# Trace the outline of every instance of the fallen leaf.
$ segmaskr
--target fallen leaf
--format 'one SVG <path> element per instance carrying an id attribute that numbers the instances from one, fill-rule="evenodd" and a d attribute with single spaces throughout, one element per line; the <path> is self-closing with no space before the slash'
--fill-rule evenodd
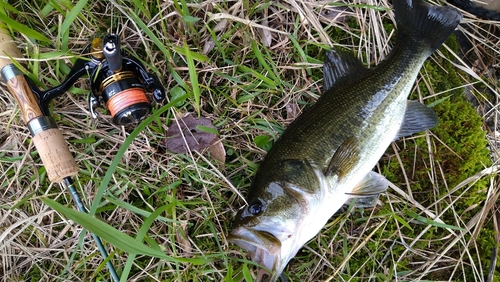
<path id="1" fill-rule="evenodd" d="M 196 118 L 190 115 L 188 115 L 172 123 L 170 127 L 168 128 L 166 136 L 166 145 L 167 149 L 174 153 L 187 153 L 190 151 L 200 151 L 214 144 L 218 139 L 215 126 L 213 126 L 210 120 L 204 117 Z"/>
<path id="2" fill-rule="evenodd" d="M 222 166 L 223 168 L 224 166 L 226 156 L 226 152 L 224 147 L 222 143 L 219 138 L 217 138 L 208 149 L 210 153 L 211 157 L 218 161 Z"/>
<path id="3" fill-rule="evenodd" d="M 217 32 L 225 30 L 227 26 L 228 21 L 226 20 L 228 19 L 222 19 L 221 21 L 217 23 L 215 27 L 213 29 L 214 32 Z"/>
<path id="4" fill-rule="evenodd" d="M 215 46 L 216 46 L 215 42 L 212 37 L 211 37 L 206 40 L 202 50 L 202 54 L 206 55 L 211 51 L 212 51 Z"/>
<path id="5" fill-rule="evenodd" d="M 192 257 L 192 245 L 189 239 L 187 227 L 188 226 L 187 221 L 180 223 L 180 226 L 173 226 L 176 230 L 175 236 L 176 238 L 176 243 L 180 246 L 179 250 L 182 252 L 181 256 L 184 257 Z M 190 215 L 189 211 L 187 215 L 189 221 Z"/>
<path id="6" fill-rule="evenodd" d="M 325 7 L 327 8 L 322 9 L 320 13 L 321 16 L 325 18 L 327 22 L 345 22 L 349 17 L 353 15 L 353 12 L 347 7 Z"/>
<path id="7" fill-rule="evenodd" d="M 296 101 L 290 101 L 290 102 L 286 104 L 286 120 L 291 122 L 296 119 L 299 115 L 300 113 L 300 109 Z"/>
<path id="8" fill-rule="evenodd" d="M 267 29 L 265 29 L 259 28 L 258 30 L 260 34 L 263 46 L 270 47 L 272 43 L 272 36 L 271 32 Z M 268 27 L 268 21 L 267 19 L 262 21 L 262 26 Z"/>
<path id="9" fill-rule="evenodd" d="M 216 44 L 213 38 L 211 36 L 206 39 L 206 40 L 201 53 L 205 55 L 212 51 Z M 216 26 L 211 30 L 215 33 L 225 30 L 228 22 L 227 19 L 224 19 L 217 23 Z"/>

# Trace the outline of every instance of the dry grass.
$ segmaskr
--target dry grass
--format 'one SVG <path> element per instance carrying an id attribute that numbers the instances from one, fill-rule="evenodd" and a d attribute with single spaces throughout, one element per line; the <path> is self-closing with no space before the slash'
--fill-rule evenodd
<path id="1" fill-rule="evenodd" d="M 191 95 L 148 124 L 127 148 L 118 166 L 113 168 L 112 162 L 130 132 L 112 124 L 109 114 L 103 110 L 98 120 L 91 119 L 86 101 L 87 79 L 83 78 L 66 94 L 54 101 L 53 112 L 81 169 L 79 190 L 87 204 L 95 208 L 97 217 L 122 232 L 136 237 L 147 220 L 155 220 L 146 230 L 144 243 L 176 258 L 209 258 L 210 262 L 202 265 L 168 261 L 139 254 L 129 261 L 131 254 L 108 245 L 114 264 L 120 274 L 129 267 L 128 281 L 252 281 L 248 273 L 258 269 L 245 259 L 245 252 L 225 241 L 234 213 L 244 202 L 235 189 L 244 194 L 265 151 L 254 143 L 255 136 L 265 135 L 274 140 L 303 109 L 313 103 L 321 93 L 321 59 L 325 49 L 338 45 L 354 52 L 368 65 L 374 66 L 388 54 L 393 43 L 394 31 L 390 26 L 393 16 L 388 0 L 342 1 L 348 6 L 349 20 L 333 20 L 335 6 L 329 1 L 290 0 L 277 2 L 221 1 L 202 1 L 198 3 L 163 1 L 111 1 L 86 1 L 78 14 L 71 2 L 17 1 L 11 4 L 20 14 L 10 12 L 10 17 L 46 36 L 51 42 L 35 42 L 16 31 L 15 38 L 26 57 L 26 67 L 45 88 L 62 81 L 89 38 L 97 31 L 112 31 L 120 34 L 125 48 L 133 53 L 161 78 L 167 92 L 175 86 L 181 86 Z M 337 215 L 297 256 L 285 271 L 291 281 L 413 281 L 421 280 L 450 281 L 495 281 L 499 279 L 498 265 L 489 270 L 491 251 L 482 249 L 485 233 L 498 242 L 500 213 L 498 203 L 499 189 L 496 175 L 498 171 L 497 116 L 499 51 L 498 22 L 486 21 L 465 13 L 463 31 L 474 43 L 469 55 L 470 67 L 457 55 L 455 67 L 463 70 L 461 87 L 481 102 L 479 106 L 490 145 L 493 163 L 442 193 L 437 192 L 422 204 L 412 190 L 415 183 L 408 174 L 406 184 L 392 184 L 376 209 L 362 211 L 350 208 Z M 0 96 L 0 276 L 5 281 L 111 281 L 101 256 L 88 233 L 83 233 L 81 226 L 44 204 L 41 199 L 49 198 L 71 207 L 73 202 L 65 188 L 49 182 L 34 149 L 27 129 L 22 122 L 14 99 L 3 87 Z M 199 106 L 201 115 L 212 119 L 228 155 L 223 167 L 206 152 L 178 155 L 169 153 L 164 147 L 165 131 L 174 119 L 188 112 L 195 114 Z M 439 163 L 430 161 L 430 190 L 446 186 L 447 175 Z M 483 200 L 471 203 L 467 212 L 458 213 L 474 189 L 474 182 L 489 179 Z M 195 69 L 201 93 L 198 103 L 184 48 L 185 43 L 195 56 Z M 422 137 L 429 147 L 419 149 L 431 153 L 436 143 L 446 142 L 430 132 Z M 405 149 L 404 143 L 394 144 L 393 162 Z M 102 189 L 103 178 L 110 169 L 113 173 L 109 185 Z M 447 93 L 428 89 L 432 98 L 446 97 Z M 163 208 L 160 217 L 150 218 L 151 212 Z M 420 81 L 433 80 L 423 71 Z M 402 168 L 414 165 L 400 161 Z M 489 272 L 496 274 L 495 280 L 489 278 Z M 443 54 L 433 54 L 433 61 Z M 411 235 L 406 224 L 416 232 Z"/>

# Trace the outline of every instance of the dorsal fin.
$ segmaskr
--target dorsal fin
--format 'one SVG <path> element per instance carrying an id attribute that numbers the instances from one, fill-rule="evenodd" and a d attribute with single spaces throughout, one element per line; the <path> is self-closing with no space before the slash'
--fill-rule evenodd
<path id="1" fill-rule="evenodd" d="M 338 50 L 328 50 L 325 54 L 323 70 L 324 74 L 324 84 L 323 93 L 327 92 L 335 84 L 340 80 L 352 76 L 358 76 L 363 73 L 367 71 L 367 70 L 359 59 L 358 59 L 351 53 L 346 51 Z"/>

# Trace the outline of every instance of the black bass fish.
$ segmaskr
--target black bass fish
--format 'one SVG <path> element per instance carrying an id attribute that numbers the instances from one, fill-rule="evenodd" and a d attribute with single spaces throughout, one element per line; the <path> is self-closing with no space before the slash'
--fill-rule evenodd
<path id="1" fill-rule="evenodd" d="M 261 164 L 251 185 L 247 198 L 248 205 L 238 211 L 229 240 L 250 252 L 252 260 L 271 271 L 270 281 L 276 281 L 289 261 L 295 256 L 299 249 L 319 232 L 333 214 L 341 208 L 349 198 L 359 197 L 363 205 L 372 205 L 378 194 L 388 189 L 387 179 L 372 170 L 392 141 L 401 136 L 407 136 L 435 126 L 437 122 L 436 114 L 423 104 L 407 100 L 420 69 L 427 58 L 440 46 L 461 21 L 462 15 L 455 8 L 431 6 L 420 0 L 393 0 L 398 33 L 395 45 L 388 57 L 373 69 L 366 69 L 358 59 L 346 52 L 330 51 L 326 53 L 324 67 L 324 93 L 314 105 L 298 117 L 285 131 L 270 150 Z"/>

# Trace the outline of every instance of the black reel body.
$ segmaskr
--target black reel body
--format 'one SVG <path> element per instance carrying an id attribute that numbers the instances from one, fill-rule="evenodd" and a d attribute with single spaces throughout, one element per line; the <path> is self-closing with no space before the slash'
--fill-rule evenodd
<path id="1" fill-rule="evenodd" d="M 153 93 L 153 98 L 158 104 L 165 99 L 164 89 L 156 76 L 147 72 L 143 65 L 137 60 L 128 56 L 120 50 L 120 42 L 118 36 L 109 34 L 101 38 L 94 38 L 89 46 L 85 49 L 84 53 L 90 53 L 90 59 L 78 59 L 66 79 L 58 86 L 46 91 L 41 91 L 30 82 L 30 86 L 39 99 L 42 110 L 48 115 L 48 103 L 54 98 L 62 94 L 74 84 L 79 77 L 89 74 L 90 82 L 89 108 L 93 118 L 97 118 L 96 108 L 103 102 L 113 118 L 114 124 L 127 126 L 136 124 L 145 118 L 151 111 L 151 105 L 146 95 L 146 91 Z"/>

